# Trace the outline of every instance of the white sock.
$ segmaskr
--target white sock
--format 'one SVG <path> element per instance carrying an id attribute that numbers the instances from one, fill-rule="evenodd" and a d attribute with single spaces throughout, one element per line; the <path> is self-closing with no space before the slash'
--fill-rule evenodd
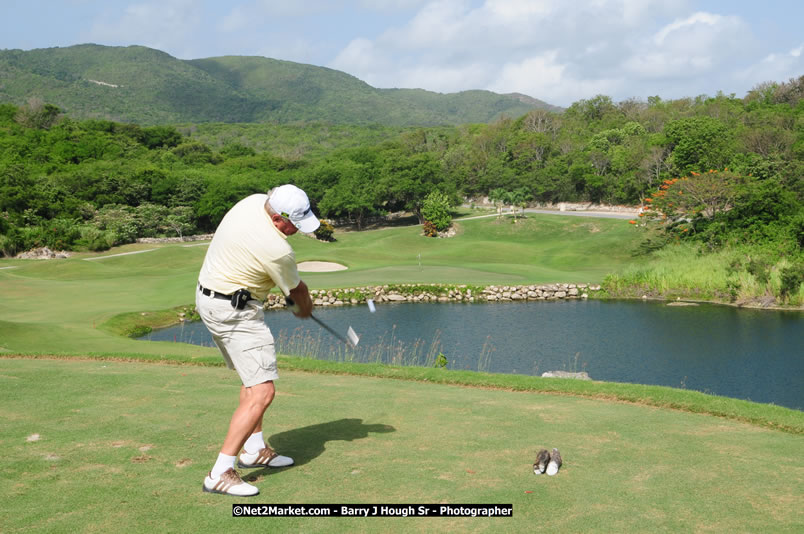
<path id="1" fill-rule="evenodd" d="M 252 454 L 256 453 L 266 446 L 263 439 L 263 435 L 262 431 L 260 431 L 251 435 L 248 439 L 244 445 L 244 449 L 246 453 Z"/>
<path id="2" fill-rule="evenodd" d="M 211 478 L 217 478 L 223 473 L 229 469 L 235 467 L 236 456 L 231 456 L 220 453 L 216 462 L 211 471 Z"/>

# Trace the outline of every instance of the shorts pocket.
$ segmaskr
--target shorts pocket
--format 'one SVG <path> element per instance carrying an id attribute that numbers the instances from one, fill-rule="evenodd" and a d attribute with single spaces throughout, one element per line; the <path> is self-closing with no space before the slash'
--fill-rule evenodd
<path id="1" fill-rule="evenodd" d="M 243 383 L 247 387 L 278 378 L 276 357 L 273 343 L 265 345 L 258 346 L 243 350 L 238 356 L 238 360 L 234 365 Z"/>

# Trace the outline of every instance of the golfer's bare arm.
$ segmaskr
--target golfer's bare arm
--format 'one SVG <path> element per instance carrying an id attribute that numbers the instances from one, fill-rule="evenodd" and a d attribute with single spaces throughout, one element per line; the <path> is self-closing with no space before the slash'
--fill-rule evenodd
<path id="1" fill-rule="evenodd" d="M 309 318 L 312 314 L 313 305 L 307 285 L 301 280 L 297 287 L 290 290 L 289 295 L 290 297 L 298 307 L 298 311 L 294 312 L 294 315 L 301 318 Z"/>

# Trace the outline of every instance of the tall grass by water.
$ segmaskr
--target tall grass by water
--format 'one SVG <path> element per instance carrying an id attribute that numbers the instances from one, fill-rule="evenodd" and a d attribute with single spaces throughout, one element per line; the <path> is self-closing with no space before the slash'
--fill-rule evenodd
<path id="1" fill-rule="evenodd" d="M 416 366 L 431 367 L 435 366 L 439 356 L 443 351 L 439 330 L 430 342 L 419 338 L 412 342 L 406 342 L 395 337 L 395 325 L 390 333 L 384 336 L 376 343 L 353 347 L 340 343 L 334 345 L 321 333 L 314 334 L 301 328 L 290 331 L 280 331 L 276 340 L 283 353 L 295 356 L 323 359 L 327 361 L 357 363 L 375 363 L 402 366 Z"/>
<path id="2" fill-rule="evenodd" d="M 668 298 L 697 298 L 707 300 L 713 299 L 728 302 L 747 302 L 768 297 L 784 300 L 791 306 L 801 306 L 804 301 L 804 284 L 799 284 L 782 299 L 782 273 L 800 260 L 793 258 L 782 258 L 775 261 L 766 261 L 761 252 L 745 248 L 726 249 L 702 254 L 698 245 L 683 243 L 668 246 L 653 253 L 648 263 L 627 265 L 617 273 L 608 275 L 602 284 L 611 296 L 637 297 L 643 294 Z"/>
<path id="3" fill-rule="evenodd" d="M 281 347 L 282 353 L 303 358 L 314 358 L 330 362 L 369 363 L 409 367 L 433 367 L 452 368 L 453 364 L 445 355 L 439 329 L 430 340 L 418 339 L 411 341 L 404 341 L 395 337 L 395 326 L 391 332 L 383 336 L 378 342 L 363 346 L 349 347 L 341 343 L 333 345 L 322 333 L 314 334 L 301 328 L 290 331 L 280 331 L 276 339 L 277 345 Z M 488 373 L 496 349 L 491 342 L 491 336 L 487 336 L 485 343 L 480 348 L 477 357 L 476 371 Z M 538 370 L 538 364 L 534 364 L 534 375 Z"/>
<path id="4" fill-rule="evenodd" d="M 450 350 L 443 346 L 440 330 L 437 330 L 430 340 L 417 338 L 413 342 L 395 338 L 396 326 L 389 333 L 385 334 L 376 342 L 355 347 L 347 346 L 341 343 L 332 344 L 327 334 L 311 332 L 302 328 L 298 328 L 290 331 L 280 330 L 276 336 L 276 342 L 283 354 L 297 357 L 344 363 L 367 363 L 409 367 L 438 367 L 454 369 L 454 362 L 444 354 Z M 496 350 L 489 334 L 480 348 L 475 361 L 470 355 L 469 362 L 476 361 L 475 371 L 489 373 Z M 580 359 L 580 353 L 577 353 L 558 366 L 562 371 L 577 372 L 585 370 L 587 364 Z M 529 373 L 520 373 L 538 376 L 543 362 L 534 361 Z"/>

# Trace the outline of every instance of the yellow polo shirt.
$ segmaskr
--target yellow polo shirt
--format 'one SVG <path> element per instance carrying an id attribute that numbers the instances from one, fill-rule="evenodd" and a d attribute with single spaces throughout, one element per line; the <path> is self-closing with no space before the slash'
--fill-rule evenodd
<path id="1" fill-rule="evenodd" d="M 264 207 L 268 196 L 264 194 L 254 194 L 238 202 L 224 217 L 217 229 L 208 250 L 199 275 L 199 283 L 204 287 L 219 293 L 231 294 L 242 288 L 249 290 L 254 297 L 264 301 L 272 287 L 277 286 L 285 296 L 300 283 L 295 255 L 284 234 L 275 227 Z"/>

